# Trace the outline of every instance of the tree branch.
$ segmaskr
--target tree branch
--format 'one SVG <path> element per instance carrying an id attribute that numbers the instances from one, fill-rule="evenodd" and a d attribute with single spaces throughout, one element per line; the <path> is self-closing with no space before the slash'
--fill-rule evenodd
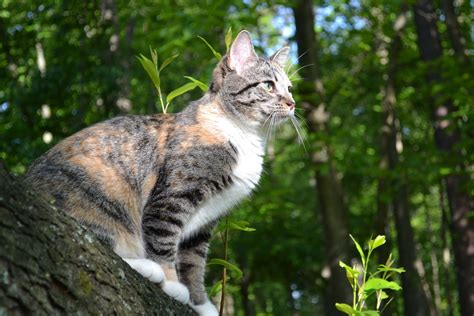
<path id="1" fill-rule="evenodd" d="M 38 314 L 42 315 L 75 314 L 110 314 L 125 315 L 129 314 L 148 315 L 195 315 L 192 310 L 167 296 L 157 285 L 150 282 L 135 272 L 108 247 L 101 242 L 89 231 L 63 212 L 55 209 L 28 189 L 21 181 L 10 176 L 0 161 L 0 311 L 8 314 Z"/>

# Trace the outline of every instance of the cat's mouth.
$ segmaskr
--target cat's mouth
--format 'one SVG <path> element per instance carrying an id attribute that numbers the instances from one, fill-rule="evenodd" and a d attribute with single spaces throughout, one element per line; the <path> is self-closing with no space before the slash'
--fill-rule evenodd
<path id="1" fill-rule="evenodd" d="M 262 126 L 266 133 L 266 139 L 268 140 L 274 132 L 276 126 L 278 126 L 288 121 L 290 121 L 294 128 L 299 142 L 304 145 L 304 139 L 305 137 L 303 129 L 301 127 L 300 121 L 303 118 L 295 112 L 295 108 L 293 107 L 288 109 L 278 109 L 273 111 L 266 119 Z"/>

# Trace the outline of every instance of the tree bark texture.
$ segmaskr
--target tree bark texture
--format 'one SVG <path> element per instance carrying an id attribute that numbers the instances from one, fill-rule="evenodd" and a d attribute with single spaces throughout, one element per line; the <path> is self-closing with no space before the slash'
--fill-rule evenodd
<path id="1" fill-rule="evenodd" d="M 464 174 L 454 173 L 444 177 L 452 221 L 451 226 L 453 246 L 455 257 L 459 298 L 461 310 L 461 315 L 470 316 L 474 315 L 474 251 L 474 219 L 468 215 L 474 207 L 474 200 L 467 190 L 468 176 Z M 428 62 L 439 59 L 442 55 L 442 46 L 436 22 L 436 15 L 431 0 L 419 0 L 414 7 L 414 15 L 419 47 L 422 61 Z M 455 121 L 450 117 L 456 109 L 451 101 L 437 102 L 438 96 L 433 96 L 432 107 L 436 146 L 445 157 L 463 157 L 457 146 L 460 142 L 460 133 Z M 442 81 L 442 75 L 437 68 L 432 66 L 427 78 L 432 84 Z M 466 170 L 460 162 L 453 167 L 460 170 Z"/>
<path id="2" fill-rule="evenodd" d="M 316 192 L 320 206 L 317 212 L 320 212 L 323 224 L 327 262 L 327 268 L 323 276 L 327 277 L 325 301 L 325 315 L 340 315 L 333 305 L 337 302 L 351 303 L 352 294 L 348 285 L 345 273 L 338 265 L 340 260 L 347 262 L 349 255 L 348 247 L 349 235 L 348 230 L 347 211 L 344 201 L 342 185 L 332 164 L 330 146 L 325 141 L 317 144 L 311 144 L 310 152 L 315 173 L 316 183 Z M 328 114 L 325 109 L 325 92 L 319 65 L 317 36 L 314 30 L 315 21 L 313 3 L 309 0 L 300 0 L 293 9 L 296 27 L 296 40 L 300 57 L 299 63 L 302 68 L 300 72 L 303 82 L 299 85 L 301 98 L 308 111 L 306 115 L 310 132 L 323 135 L 329 134 L 326 124 Z"/>
<path id="3" fill-rule="evenodd" d="M 55 209 L 36 195 L 19 180 L 10 176 L 0 163 L 0 315 L 63 315 L 67 314 L 88 315 L 195 315 L 192 310 L 167 296 L 158 286 L 145 279 L 133 270 L 106 245 L 101 242 L 90 232 L 62 211 Z"/>

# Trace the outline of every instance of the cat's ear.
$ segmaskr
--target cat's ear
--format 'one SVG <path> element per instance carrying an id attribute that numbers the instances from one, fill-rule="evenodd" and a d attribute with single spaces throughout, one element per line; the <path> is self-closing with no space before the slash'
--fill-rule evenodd
<path id="1" fill-rule="evenodd" d="M 284 67 L 287 61 L 289 56 L 290 48 L 289 46 L 284 46 L 272 55 L 270 58 L 271 61 L 277 64 L 281 67 Z"/>
<path id="2" fill-rule="evenodd" d="M 228 58 L 228 64 L 231 69 L 236 71 L 239 75 L 242 71 L 242 70 L 248 66 L 248 64 L 252 63 L 258 60 L 258 57 L 254 49 L 249 32 L 243 30 L 238 34 L 233 43 L 229 51 Z"/>

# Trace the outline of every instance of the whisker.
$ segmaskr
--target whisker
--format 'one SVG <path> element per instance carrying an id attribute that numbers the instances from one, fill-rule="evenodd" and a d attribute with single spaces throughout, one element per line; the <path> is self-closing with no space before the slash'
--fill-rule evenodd
<path id="1" fill-rule="evenodd" d="M 301 128 L 300 123 L 295 116 L 290 116 L 290 120 L 292 123 L 292 124 L 294 127 L 297 134 L 299 143 L 303 146 L 304 150 L 307 151 L 304 140 L 305 140 L 305 136 L 306 136 L 304 132 Z"/>
<path id="2" fill-rule="evenodd" d="M 292 64 L 290 64 L 287 70 L 288 71 L 285 71 L 288 76 L 288 74 L 291 70 L 292 72 L 292 68 L 297 65 L 298 65 L 298 63 L 300 59 L 301 58 L 308 53 L 309 49 L 307 50 L 298 56 L 296 60 L 296 63 Z"/>
<path id="3" fill-rule="evenodd" d="M 264 139 L 266 145 L 268 142 L 269 137 L 272 129 L 272 123 L 275 112 L 273 111 L 272 111 L 265 121 L 263 125 L 264 127 L 268 122 L 268 126 L 266 132 L 265 141 Z"/>
<path id="4" fill-rule="evenodd" d="M 295 111 L 296 112 L 294 112 L 297 118 L 299 119 L 298 122 L 300 126 L 302 125 L 306 128 L 308 128 L 308 126 L 304 117 L 302 114 Z"/>
<path id="5" fill-rule="evenodd" d="M 262 127 L 265 127 L 265 125 L 273 114 L 273 112 L 271 113 L 270 114 L 266 119 L 262 125 Z"/>
<path id="6" fill-rule="evenodd" d="M 276 119 L 276 113 L 275 111 L 270 122 L 270 127 L 268 137 L 268 141 L 270 141 L 274 142 L 274 140 L 275 132 L 274 134 Z"/>
<path id="7" fill-rule="evenodd" d="M 291 79 L 296 73 L 302 69 L 303 69 L 307 67 L 315 65 L 313 64 L 306 64 L 308 65 L 304 65 L 300 67 L 294 71 L 289 75 L 288 76 L 289 79 Z"/>

